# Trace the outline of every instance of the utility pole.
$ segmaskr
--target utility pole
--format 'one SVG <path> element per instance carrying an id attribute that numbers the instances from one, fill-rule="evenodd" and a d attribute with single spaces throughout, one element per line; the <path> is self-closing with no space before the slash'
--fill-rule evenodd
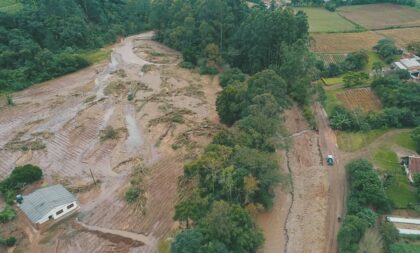
<path id="1" fill-rule="evenodd" d="M 91 168 L 89 168 L 90 173 L 93 180 L 95 187 L 96 185 L 96 181 L 92 172 Z"/>

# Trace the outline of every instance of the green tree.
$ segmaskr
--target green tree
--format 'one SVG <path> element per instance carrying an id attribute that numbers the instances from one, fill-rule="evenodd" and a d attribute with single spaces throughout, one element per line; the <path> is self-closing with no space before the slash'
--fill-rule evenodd
<path id="1" fill-rule="evenodd" d="M 236 68 L 232 68 L 225 70 L 219 77 L 219 82 L 222 87 L 225 87 L 235 82 L 235 81 L 244 82 L 246 77 L 246 76 L 240 69 Z"/>
<path id="2" fill-rule="evenodd" d="M 341 227 L 337 236 L 339 249 L 341 253 L 348 253 L 357 252 L 359 242 L 368 227 L 368 225 L 365 221 L 360 218 L 356 216 L 351 215 L 347 215 L 343 222 Z"/>
<path id="3" fill-rule="evenodd" d="M 412 131 L 410 135 L 414 142 L 415 142 L 416 146 L 416 152 L 420 154 L 420 126 L 417 127 Z"/>
<path id="4" fill-rule="evenodd" d="M 223 243 L 229 251 L 241 253 L 256 252 L 262 245 L 264 241 L 261 230 L 255 227 L 249 215 L 243 208 L 238 205 L 230 205 L 223 201 L 216 201 L 213 205 L 210 211 L 204 219 L 200 221 L 199 228 L 202 229 L 203 233 L 209 237 Z"/>
<path id="5" fill-rule="evenodd" d="M 226 124 L 231 125 L 236 121 L 241 118 L 242 112 L 247 105 L 247 99 L 246 101 L 247 93 L 247 86 L 245 83 L 235 82 L 225 88 L 217 98 L 216 104 L 216 108 L 221 121 Z"/>
<path id="6" fill-rule="evenodd" d="M 176 236 L 175 240 L 172 242 L 171 247 L 171 252 L 174 253 L 201 253 L 200 250 L 204 240 L 204 235 L 203 237 L 202 233 L 195 229 L 187 229 Z"/>
<path id="7" fill-rule="evenodd" d="M 343 76 L 344 87 L 347 88 L 351 88 L 356 86 L 365 85 L 369 78 L 369 74 L 368 74 L 364 72 L 350 72 Z"/>

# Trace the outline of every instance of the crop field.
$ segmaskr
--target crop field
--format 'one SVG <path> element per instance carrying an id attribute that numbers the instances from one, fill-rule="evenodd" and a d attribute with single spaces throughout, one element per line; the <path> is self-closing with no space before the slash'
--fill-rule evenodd
<path id="1" fill-rule="evenodd" d="M 383 29 L 388 28 L 407 27 L 420 26 L 420 12 L 409 8 L 404 6 L 391 4 L 368 4 L 370 5 L 348 6 L 343 7 L 338 9 L 340 15 L 368 29 Z"/>
<path id="2" fill-rule="evenodd" d="M 311 49 L 315 52 L 322 53 L 347 53 L 365 49 L 366 50 L 370 50 L 379 40 L 384 37 L 372 31 L 367 32 L 353 33 L 342 33 L 320 34 L 313 34 L 312 37 Z"/>
<path id="3" fill-rule="evenodd" d="M 356 26 L 336 13 L 335 12 L 331 12 L 323 8 L 318 8 L 303 7 L 299 8 L 295 8 L 294 11 L 302 11 L 306 13 L 308 17 L 309 27 L 309 32 L 314 33 L 342 32 L 355 31 L 357 30 Z"/>
<path id="4" fill-rule="evenodd" d="M 326 64 L 332 64 L 330 63 L 338 64 L 344 61 L 346 56 L 346 54 L 329 54 L 321 53 L 316 56 Z"/>
<path id="5" fill-rule="evenodd" d="M 377 96 L 373 92 L 370 88 L 360 88 L 347 90 L 343 92 L 336 94 L 337 98 L 346 108 L 353 109 L 359 108 L 366 112 L 372 111 L 376 111 L 381 109 L 381 103 Z"/>
<path id="6" fill-rule="evenodd" d="M 378 33 L 379 33 L 385 37 L 388 37 L 394 40 L 398 46 L 403 47 L 407 46 L 410 42 L 416 41 L 420 41 L 420 27 L 415 27 L 417 28 L 411 28 L 397 29 L 378 31 Z"/>

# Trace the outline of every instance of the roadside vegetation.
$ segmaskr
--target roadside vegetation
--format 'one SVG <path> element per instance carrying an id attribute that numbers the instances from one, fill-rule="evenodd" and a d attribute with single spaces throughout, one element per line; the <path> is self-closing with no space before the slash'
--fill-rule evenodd
<path id="1" fill-rule="evenodd" d="M 347 199 L 347 213 L 344 219 L 338 235 L 338 240 L 340 252 L 343 253 L 358 252 L 360 242 L 368 228 L 376 226 L 378 217 L 378 214 L 391 212 L 392 208 L 390 202 L 385 193 L 384 189 L 376 171 L 373 168 L 372 164 L 365 160 L 355 160 L 346 165 L 346 170 L 348 175 L 349 187 L 349 193 Z"/>
<path id="2" fill-rule="evenodd" d="M 290 10 L 276 10 L 258 5 L 252 9 L 233 1 L 202 1 L 199 6 L 186 2 L 172 2 L 154 1 L 153 8 L 157 15 L 152 17 L 152 25 L 158 28 L 157 39 L 168 45 L 182 51 L 185 66 L 198 66 L 200 73 L 211 74 L 221 66 L 230 65 L 220 77 L 220 83 L 223 88 L 217 99 L 216 106 L 221 122 L 230 127 L 217 134 L 201 156 L 185 165 L 181 188 L 186 187 L 190 189 L 186 195 L 181 196 L 176 206 L 174 219 L 180 222 L 182 230 L 175 238 L 171 245 L 171 253 L 192 252 L 255 252 L 262 246 L 264 239 L 262 232 L 255 224 L 254 217 L 258 212 L 270 209 L 273 204 L 275 186 L 288 180 L 280 173 L 279 162 L 275 153 L 276 149 L 284 146 L 284 134 L 282 128 L 281 112 L 296 102 L 305 110 L 307 119 L 314 118 L 309 107 L 312 89 L 311 82 L 319 71 L 315 67 L 315 56 L 308 51 L 308 27 L 306 17 L 302 12 L 294 13 Z M 218 10 L 223 11 L 225 16 L 217 15 Z M 293 27 L 291 34 L 286 27 Z"/>

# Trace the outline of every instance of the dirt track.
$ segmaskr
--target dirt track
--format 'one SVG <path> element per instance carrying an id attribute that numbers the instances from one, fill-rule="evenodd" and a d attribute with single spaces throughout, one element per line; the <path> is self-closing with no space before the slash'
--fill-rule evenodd
<path id="1" fill-rule="evenodd" d="M 269 212 L 259 216 L 258 222 L 265 232 L 266 243 L 261 252 L 268 253 L 284 252 L 289 253 L 337 253 L 336 235 L 339 228 L 337 217 L 343 215 L 343 207 L 345 199 L 345 174 L 341 159 L 342 153 L 337 149 L 335 134 L 329 127 L 326 115 L 322 108 L 317 103 L 313 107 L 318 123 L 319 131 L 310 130 L 299 109 L 295 107 L 285 112 L 285 124 L 290 136 L 290 146 L 283 154 L 286 158 L 282 167 L 289 171 L 292 183 L 287 192 L 277 190 L 273 209 Z M 333 154 L 336 159 L 335 165 L 331 167 L 325 165 L 324 159 L 329 154 Z"/>
<path id="2" fill-rule="evenodd" d="M 185 160 L 198 154 L 217 128 L 218 118 L 215 109 L 216 94 L 219 90 L 217 80 L 178 67 L 180 54 L 153 41 L 151 32 L 140 35 L 130 37 L 115 47 L 109 63 L 95 66 L 33 87 L 13 95 L 15 107 L 0 107 L 0 178 L 6 176 L 15 165 L 30 163 L 41 165 L 45 176 L 44 182 L 50 184 L 61 183 L 71 189 L 77 190 L 81 206 L 79 218 L 87 227 L 82 231 L 70 226 L 63 229 L 55 228 L 46 234 L 41 234 L 28 230 L 17 248 L 24 251 L 30 248 L 32 252 L 154 252 L 157 240 L 164 237 L 176 227 L 172 219 L 178 180 Z M 94 231 L 89 232 L 89 226 L 99 231 L 138 234 L 149 237 L 149 246 L 129 245 L 108 240 Z M 135 168 L 145 168 L 141 178 L 141 188 L 145 192 L 141 203 L 127 205 L 123 197 L 130 184 L 130 176 Z M 112 126 L 118 134 L 115 139 L 99 140 L 106 126 Z M 90 171 L 100 183 L 97 187 L 93 186 Z"/>

